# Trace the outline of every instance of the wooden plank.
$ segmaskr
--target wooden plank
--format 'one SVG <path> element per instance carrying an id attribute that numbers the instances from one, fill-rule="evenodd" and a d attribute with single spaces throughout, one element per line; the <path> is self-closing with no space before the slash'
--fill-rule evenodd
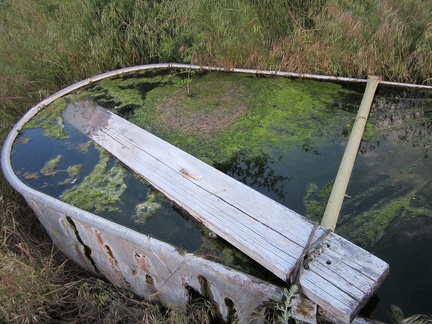
<path id="1" fill-rule="evenodd" d="M 291 274 L 307 243 L 313 224 L 300 215 L 208 165 L 198 159 L 110 112 L 90 102 L 81 102 L 68 105 L 63 114 L 65 119 L 112 154 L 210 229 L 284 280 Z M 301 287 L 306 296 L 343 321 L 351 321 L 359 310 L 388 273 L 388 265 L 371 254 L 331 232 L 321 242 L 324 248 L 315 258 L 308 263 L 310 269 L 302 269 L 299 281 Z M 313 241 L 317 240 L 326 230 L 320 226 L 313 236 Z"/>
<path id="2" fill-rule="evenodd" d="M 389 270 L 388 264 L 379 259 L 350 242 L 332 233 L 331 241 L 324 241 L 331 246 L 323 252 L 320 256 L 314 259 L 314 262 L 309 263 L 309 270 L 305 271 L 303 270 L 300 276 L 300 284 L 305 294 L 311 299 L 334 316 L 344 322 L 349 322 L 353 320 L 355 315 L 360 311 L 368 299 L 383 281 Z M 346 316 L 351 312 L 352 316 Z"/>

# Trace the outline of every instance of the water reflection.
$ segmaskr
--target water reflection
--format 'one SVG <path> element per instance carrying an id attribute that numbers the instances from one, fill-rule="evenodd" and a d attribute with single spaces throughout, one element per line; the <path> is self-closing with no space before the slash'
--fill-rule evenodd
<path id="1" fill-rule="evenodd" d="M 390 273 L 377 295 L 379 301 L 371 314 L 372 318 L 387 322 L 391 320 L 388 316 L 389 306 L 395 304 L 403 309 L 406 316 L 430 311 L 432 284 L 429 274 L 431 270 L 430 230 L 432 215 L 432 185 L 432 160 L 429 155 L 432 142 L 432 92 L 395 91 L 391 89 L 381 89 L 375 99 L 368 122 L 374 126 L 377 133 L 362 142 L 348 189 L 348 195 L 353 197 L 345 200 L 337 232 L 357 244 L 364 246 L 390 264 Z"/>
<path id="2" fill-rule="evenodd" d="M 379 289 L 377 293 L 381 297 L 379 305 L 372 315 L 376 318 L 384 319 L 388 319 L 388 311 L 392 304 L 401 307 L 405 315 L 408 316 L 421 313 L 426 314 L 431 311 L 432 301 L 431 286 L 432 288 L 432 263 L 427 261 L 432 259 L 432 251 L 430 248 L 432 245 L 432 219 L 425 217 L 419 217 L 402 223 L 398 221 L 389 228 L 389 233 L 379 245 L 375 251 L 377 256 L 386 260 L 389 264 L 391 269 L 390 274 Z"/>
<path id="3" fill-rule="evenodd" d="M 428 158 L 432 143 L 432 97 L 429 93 L 430 98 L 425 98 L 427 94 L 414 94 L 410 92 L 403 92 L 402 98 L 395 97 L 390 99 L 386 96 L 392 93 L 375 97 L 368 122 L 373 125 L 377 132 L 372 140 L 368 139 L 362 142 L 360 153 L 365 155 L 368 151 L 373 150 L 383 142 L 387 146 L 391 145 L 395 147 L 409 145 L 416 148 L 420 148 L 423 152 L 423 157 Z M 410 98 L 406 97 L 410 94 L 414 97 Z M 420 99 L 415 97 L 420 95 Z"/>
<path id="4" fill-rule="evenodd" d="M 293 177 L 290 177 L 279 174 L 272 166 L 275 162 L 268 154 L 264 154 L 251 158 L 244 152 L 239 152 L 236 156 L 231 159 L 228 163 L 216 165 L 216 168 L 232 177 L 249 186 L 254 188 L 258 187 L 266 190 L 270 193 L 275 194 L 281 201 L 285 201 L 285 184 L 290 181 Z M 282 157 L 278 158 L 280 162 Z"/>

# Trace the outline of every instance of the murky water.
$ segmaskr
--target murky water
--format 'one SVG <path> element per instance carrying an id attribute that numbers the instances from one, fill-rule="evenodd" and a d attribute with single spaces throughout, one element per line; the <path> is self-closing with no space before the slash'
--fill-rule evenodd
<path id="1" fill-rule="evenodd" d="M 352 88 L 330 83 L 218 73 L 197 73 L 189 80 L 186 73 L 153 73 L 144 75 L 135 74 L 108 82 L 104 81 L 89 90 L 69 96 L 65 102 L 84 97 L 88 100 L 93 100 L 220 169 L 226 173 L 301 214 L 317 219 L 321 217 L 327 197 L 338 168 L 363 92 L 363 87 Z M 432 248 L 432 159 L 430 155 L 432 140 L 432 93 L 407 91 L 387 88 L 379 90 L 375 99 L 364 141 L 360 150 L 344 204 L 337 230 L 339 234 L 371 251 L 390 264 L 390 274 L 365 311 L 373 318 L 388 321 L 387 313 L 390 303 L 400 306 L 407 316 L 416 313 L 430 313 L 432 309 Z M 208 256 L 254 274 L 255 264 L 229 249 L 221 240 L 210 238 L 206 230 L 193 222 L 145 183 L 128 172 L 112 157 L 102 166 L 103 155 L 93 144 L 84 149 L 88 139 L 65 122 L 43 117 L 39 122 L 24 130 L 15 143 L 12 158 L 14 170 L 24 183 L 38 190 L 76 205 L 82 204 L 87 209 L 111 220 L 175 245 L 182 249 Z M 87 192 L 89 179 L 104 179 L 104 174 L 119 181 L 112 191 L 94 191 L 95 196 L 112 203 L 88 205 L 77 189 Z M 65 136 L 48 136 L 47 130 L 40 125 L 47 121 Z M 42 169 L 59 155 L 59 161 L 50 175 L 43 175 Z M 80 165 L 79 174 L 72 174 L 68 166 Z M 112 193 L 120 193 L 120 199 L 111 199 Z M 190 93 L 186 93 L 186 80 L 190 83 Z M 99 167 L 101 174 L 94 172 Z"/>
<path id="2" fill-rule="evenodd" d="M 25 129 L 20 138 L 31 138 L 30 142 L 26 144 L 17 143 L 14 147 L 13 158 L 13 166 L 16 173 L 24 183 L 42 192 L 57 198 L 61 199 L 64 192 L 80 185 L 91 172 L 100 160 L 99 152 L 94 145 L 89 146 L 88 150 L 83 151 L 76 148 L 88 142 L 88 138 L 65 122 L 65 132 L 68 136 L 67 140 L 45 137 L 41 129 Z M 201 234 L 185 218 L 180 216 L 172 207 L 170 202 L 162 200 L 159 202 L 165 207 L 159 209 L 155 217 L 149 217 L 144 224 L 134 221 L 132 216 L 135 212 L 135 207 L 147 200 L 149 189 L 148 185 L 133 176 L 132 172 L 128 172 L 124 180 L 128 187 L 122 196 L 120 202 L 113 204 L 112 209 L 107 208 L 96 213 L 110 220 L 180 247 L 188 251 L 196 251 L 202 243 Z M 49 176 L 44 176 L 40 171 L 48 161 L 60 155 L 61 159 L 56 168 L 57 173 Z M 75 178 L 65 182 L 70 177 L 66 171 L 69 166 L 77 163 L 83 166 L 79 175 Z M 112 158 L 107 169 L 119 164 L 116 159 Z M 38 178 L 29 177 L 25 174 L 37 174 Z M 73 204 L 80 206 L 79 202 Z M 90 211 L 94 211 L 93 207 Z"/>
<path id="3" fill-rule="evenodd" d="M 341 232 L 356 241 L 353 237 L 360 237 L 364 228 L 369 227 L 366 223 L 375 224 L 369 229 L 379 232 L 370 234 L 368 239 L 362 241 L 366 248 L 390 264 L 390 274 L 376 294 L 376 306 L 372 313 L 372 317 L 389 322 L 388 312 L 392 304 L 401 307 L 407 317 L 414 314 L 431 314 L 432 308 L 432 164 L 431 150 L 432 144 L 432 101 L 431 92 L 410 92 L 393 89 L 383 89 L 377 94 L 369 121 L 377 125 L 380 133 L 376 141 L 363 142 L 347 192 L 353 197 L 344 202 L 343 216 L 346 221 L 345 228 L 353 227 L 345 232 L 343 222 Z M 355 226 L 358 233 L 352 236 Z M 355 218 L 365 218 L 356 223 Z M 377 217 L 377 221 L 365 219 Z M 382 236 L 377 235 L 382 232 Z"/>

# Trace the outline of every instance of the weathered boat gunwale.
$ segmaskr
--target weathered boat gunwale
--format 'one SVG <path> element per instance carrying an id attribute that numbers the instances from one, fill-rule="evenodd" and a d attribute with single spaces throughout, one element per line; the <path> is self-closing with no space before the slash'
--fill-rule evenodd
<path id="1" fill-rule="evenodd" d="M 72 206 L 60 204 L 54 206 L 48 201 L 44 205 L 44 200 L 37 196 L 33 199 L 25 195 L 26 200 L 35 212 L 44 227 L 59 250 L 83 268 L 95 275 L 105 278 L 117 286 L 131 290 L 137 295 L 159 303 L 186 311 L 190 300 L 188 290 L 193 289 L 211 301 L 216 307 L 221 317 L 226 320 L 232 311 L 225 301 L 230 300 L 242 322 L 248 322 L 251 318 L 261 316 L 271 303 L 282 300 L 283 292 L 281 288 L 211 261 L 206 260 L 190 253 L 184 254 L 168 243 L 155 239 Z M 205 295 L 210 292 L 210 296 Z"/>

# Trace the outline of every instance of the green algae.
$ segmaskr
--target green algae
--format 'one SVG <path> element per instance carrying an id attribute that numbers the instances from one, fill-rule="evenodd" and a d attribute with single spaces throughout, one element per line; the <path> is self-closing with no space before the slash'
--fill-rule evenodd
<path id="1" fill-rule="evenodd" d="M 72 165 L 67 168 L 68 178 L 64 180 L 65 181 L 58 183 L 61 185 L 65 185 L 70 184 L 76 181 L 76 179 L 81 171 L 82 167 L 82 164 L 74 164 L 76 165 Z"/>
<path id="2" fill-rule="evenodd" d="M 396 199 L 389 200 L 385 199 L 385 202 L 380 202 L 373 206 L 368 210 L 356 216 L 352 221 L 337 228 L 337 233 L 342 236 L 349 238 L 354 243 L 363 247 L 373 247 L 386 233 L 386 231 L 393 222 L 397 220 L 407 220 L 421 216 L 432 217 L 432 206 L 430 206 L 425 195 L 429 196 L 432 189 L 432 179 L 429 179 L 413 191 Z"/>
<path id="3" fill-rule="evenodd" d="M 171 83 L 171 74 L 169 74 L 163 76 L 161 75 L 150 77 L 145 77 L 141 75 L 125 76 L 122 78 L 116 78 L 103 80 L 97 84 L 89 91 L 84 92 L 94 100 L 100 105 L 111 110 L 116 113 L 125 118 L 131 117 L 134 113 L 135 109 L 143 106 L 145 101 L 146 92 L 156 87 Z"/>
<path id="4" fill-rule="evenodd" d="M 318 142 L 325 140 L 335 140 L 348 135 L 344 130 L 352 120 L 352 114 L 342 110 L 331 108 L 340 93 L 350 93 L 337 84 L 312 81 L 295 81 L 287 78 L 261 77 L 250 74 L 237 74 L 218 72 L 197 72 L 185 83 L 184 70 L 176 74 L 171 73 L 165 76 L 105 80 L 93 88 L 97 92 L 90 95 L 96 101 L 117 113 L 124 107 L 133 107 L 126 117 L 137 125 L 164 139 L 210 164 L 226 162 L 241 151 L 246 152 L 251 159 L 264 153 L 271 154 L 277 149 L 282 155 L 294 145 L 299 145 L 306 150 L 315 150 Z M 115 106 L 107 104 L 110 100 Z"/>
<path id="5" fill-rule="evenodd" d="M 68 100 L 73 100 L 73 96 L 85 96 L 145 129 L 210 164 L 226 163 L 240 152 L 244 152 L 252 159 L 262 154 L 284 154 L 294 146 L 299 146 L 308 151 L 315 151 L 321 141 L 334 141 L 348 136 L 347 126 L 354 120 L 352 114 L 336 107 L 335 102 L 340 95 L 348 95 L 350 91 L 335 83 L 304 80 L 293 80 L 281 77 L 268 77 L 237 73 L 211 72 L 180 70 L 160 75 L 145 74 L 119 77 L 104 80 L 81 92 L 74 93 Z"/>
<path id="6" fill-rule="evenodd" d="M 139 92 L 134 89 L 129 89 L 125 86 L 134 80 L 132 79 L 128 80 L 129 82 L 124 81 L 119 79 L 115 79 L 110 82 L 105 81 L 101 81 L 100 86 L 94 90 L 96 97 L 99 92 L 96 90 L 103 91 L 99 94 L 108 94 L 106 101 L 110 100 L 116 103 L 114 109 L 120 109 L 124 108 L 124 106 L 132 103 L 137 105 L 143 102 L 142 97 Z"/>
<path id="7" fill-rule="evenodd" d="M 363 141 L 370 142 L 375 141 L 379 136 L 379 132 L 376 125 L 375 125 L 369 121 L 369 122 L 366 123 L 363 134 L 362 139 Z"/>
<path id="8" fill-rule="evenodd" d="M 82 182 L 69 189 L 65 190 L 61 196 L 62 200 L 80 208 L 98 213 L 105 211 L 116 211 L 115 205 L 119 203 L 122 195 L 126 189 L 125 177 L 127 176 L 127 171 L 123 166 L 116 162 L 110 168 L 109 164 L 112 158 L 108 152 L 97 145 L 100 155 L 100 160 L 89 175 L 84 178 Z"/>
<path id="9" fill-rule="evenodd" d="M 91 140 L 90 140 L 85 143 L 78 145 L 78 151 L 84 153 L 88 152 L 88 150 L 93 143 L 95 143 Z"/>
<path id="10" fill-rule="evenodd" d="M 306 193 L 303 202 L 306 208 L 306 217 L 314 221 L 319 222 L 321 221 L 324 214 L 325 209 L 333 187 L 333 183 L 328 184 L 320 190 L 317 185 L 313 183 L 309 183 L 306 189 Z"/>
<path id="11" fill-rule="evenodd" d="M 409 204 L 409 198 L 405 197 L 404 198 L 390 202 L 382 208 L 377 210 L 372 208 L 372 209 L 361 214 L 356 217 L 352 223 L 347 226 L 341 228 L 336 232 L 345 237 L 349 237 L 351 242 L 364 247 L 371 247 L 382 238 L 389 225 L 400 215 L 405 212 L 409 212 L 408 206 Z"/>
<path id="12" fill-rule="evenodd" d="M 19 137 L 16 141 L 16 143 L 27 144 L 31 141 L 31 138 L 23 136 Z"/>
<path id="13" fill-rule="evenodd" d="M 59 98 L 54 101 L 46 107 L 40 111 L 32 118 L 26 124 L 24 128 L 42 128 L 44 131 L 44 135 L 49 138 L 66 139 L 67 136 L 64 130 L 65 126 L 64 127 L 63 119 L 61 114 L 64 109 L 67 105 L 67 101 L 63 98 Z"/>
<path id="14" fill-rule="evenodd" d="M 39 174 L 36 172 L 33 173 L 29 172 L 25 172 L 23 175 L 24 178 L 28 180 L 35 180 L 39 178 Z"/>
<path id="15" fill-rule="evenodd" d="M 333 115 L 333 122 L 345 124 L 345 119 L 350 118 L 350 114 L 338 111 L 332 111 L 327 108 L 331 100 L 330 96 L 324 95 L 318 98 L 307 93 L 302 94 L 298 87 L 307 88 L 312 85 L 316 87 L 318 84 L 313 83 L 309 85 L 299 85 L 288 79 L 267 79 L 268 82 L 261 83 L 265 80 L 255 80 L 251 87 L 254 97 L 250 110 L 244 119 L 234 124 L 219 141 L 220 156 L 229 156 L 235 154 L 241 149 L 252 157 L 267 154 L 271 156 L 284 156 L 292 147 L 302 147 L 305 151 L 316 150 L 318 143 L 326 139 L 331 141 L 344 136 L 337 130 L 332 134 L 324 134 L 325 122 L 329 113 Z M 333 96 L 337 96 L 339 89 L 335 84 L 332 88 Z"/>
<path id="16" fill-rule="evenodd" d="M 154 190 L 149 189 L 150 192 L 148 193 L 146 201 L 136 206 L 134 215 L 132 217 L 135 223 L 142 225 L 144 225 L 148 217 L 153 215 L 163 207 L 161 202 L 161 198 L 162 194 Z"/>
<path id="17" fill-rule="evenodd" d="M 43 175 L 47 177 L 56 175 L 59 171 L 57 168 L 62 158 L 62 156 L 61 155 L 57 155 L 56 157 L 46 162 L 46 163 L 42 169 L 40 171 Z"/>
<path id="18" fill-rule="evenodd" d="M 76 165 L 69 166 L 67 170 L 68 174 L 69 174 L 69 178 L 73 178 L 77 176 L 80 172 L 82 167 L 82 164 L 74 164 Z"/>

